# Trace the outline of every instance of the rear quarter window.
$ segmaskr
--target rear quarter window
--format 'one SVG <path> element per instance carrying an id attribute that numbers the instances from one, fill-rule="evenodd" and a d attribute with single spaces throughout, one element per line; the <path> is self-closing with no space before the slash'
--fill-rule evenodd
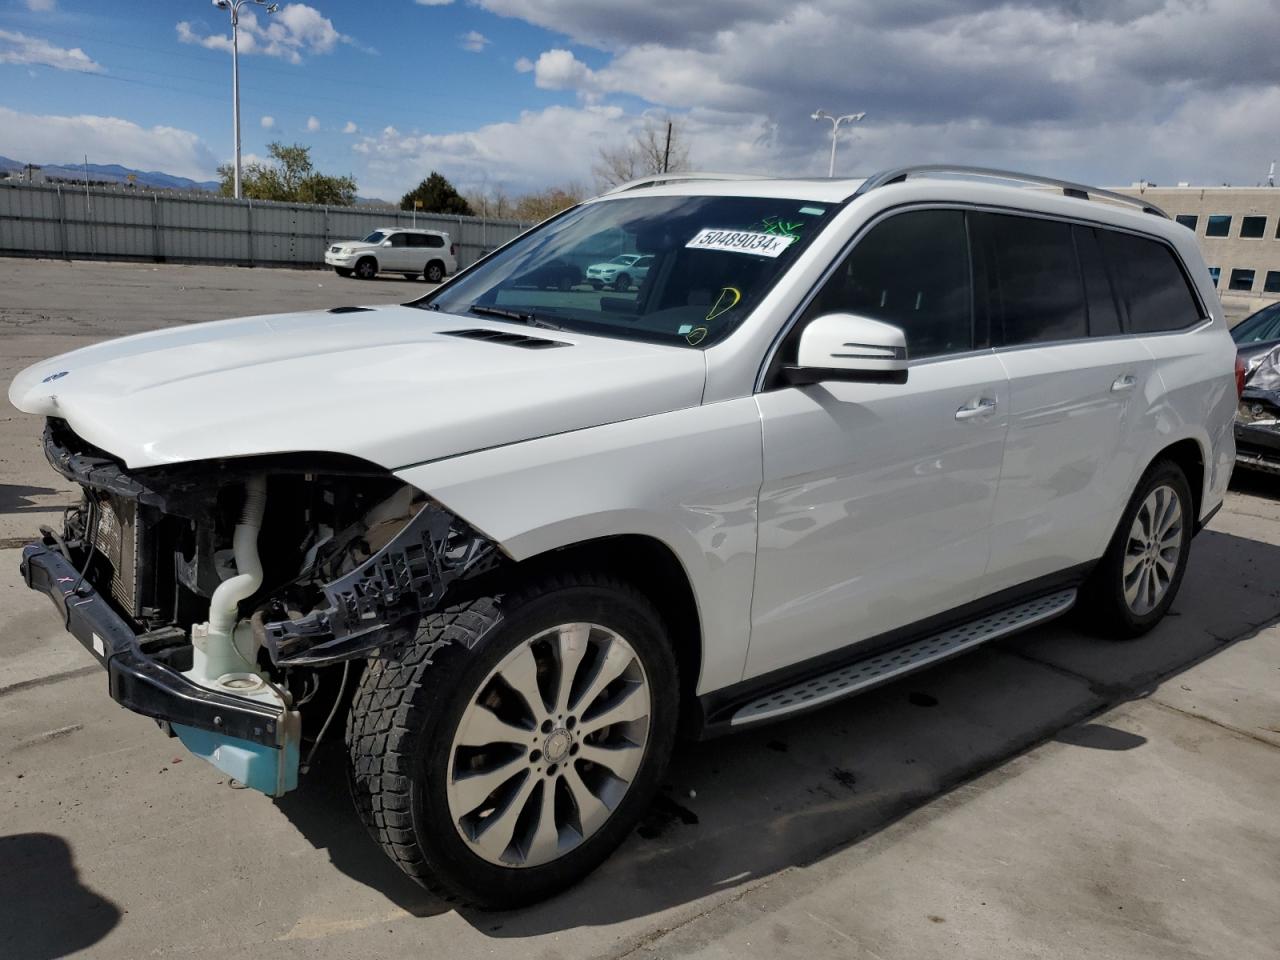
<path id="1" fill-rule="evenodd" d="M 1118 288 L 1117 292 L 1127 314 L 1127 330 L 1131 333 L 1150 333 L 1184 329 L 1202 321 L 1203 314 L 1188 280 L 1173 251 L 1162 243 L 1150 239 L 1103 229 L 1100 233 L 1105 255 Z"/>

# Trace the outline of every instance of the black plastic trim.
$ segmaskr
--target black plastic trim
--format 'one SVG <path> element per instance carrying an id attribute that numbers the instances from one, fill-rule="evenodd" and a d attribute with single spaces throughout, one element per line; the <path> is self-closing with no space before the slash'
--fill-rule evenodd
<path id="1" fill-rule="evenodd" d="M 79 574 L 54 546 L 34 542 L 23 549 L 20 569 L 27 587 L 47 595 L 62 616 L 67 630 L 107 669 L 110 696 L 127 709 L 163 722 L 178 723 L 276 748 L 281 747 L 280 713 L 270 705 L 201 687 L 183 675 L 153 660 L 142 651 L 138 636 L 86 579 L 77 594 L 68 595 Z"/>

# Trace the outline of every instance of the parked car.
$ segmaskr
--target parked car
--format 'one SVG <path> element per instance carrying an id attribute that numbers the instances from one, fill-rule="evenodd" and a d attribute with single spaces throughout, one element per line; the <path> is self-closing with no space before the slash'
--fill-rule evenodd
<path id="1" fill-rule="evenodd" d="M 1232 340 L 1236 343 L 1238 355 L 1244 360 L 1247 373 L 1251 373 L 1261 359 L 1275 347 L 1280 345 L 1280 301 L 1266 306 L 1247 317 L 1231 329 Z"/>
<path id="2" fill-rule="evenodd" d="M 572 263 L 562 259 L 553 259 L 528 269 L 510 283 L 513 288 L 553 289 L 567 291 L 584 281 L 581 269 Z"/>
<path id="3" fill-rule="evenodd" d="M 653 257 L 634 254 L 622 254 L 607 262 L 591 264 L 587 269 L 586 278 L 594 288 L 599 289 L 608 284 L 618 290 L 628 290 L 640 284 L 648 273 Z"/>
<path id="4" fill-rule="evenodd" d="M 344 730 L 358 815 L 400 868 L 423 884 L 487 906 L 508 907 L 545 897 L 585 876 L 631 832 L 662 782 L 678 728 L 704 738 L 812 710 L 1078 608 L 1096 632 L 1121 640 L 1159 624 L 1179 591 L 1193 537 L 1221 506 L 1234 460 L 1235 348 L 1194 236 L 1143 201 L 1026 175 L 927 166 L 856 180 L 749 181 L 687 175 L 631 184 L 543 223 L 414 303 L 182 326 L 91 346 L 26 368 L 9 387 L 14 406 L 48 418 L 43 447 L 53 468 L 84 491 L 62 527 L 22 550 L 25 583 L 49 597 L 68 630 L 108 669 L 112 698 L 151 718 L 229 776 L 274 796 L 298 787 L 300 761 L 327 729 Z M 592 237 L 619 231 L 655 265 L 640 295 L 540 304 L 519 281 L 582 255 Z M 364 310 L 358 330 L 341 314 Z"/>
<path id="5" fill-rule="evenodd" d="M 345 277 L 353 275 L 368 281 L 381 273 L 399 273 L 410 279 L 420 276 L 430 282 L 438 283 L 457 270 L 456 249 L 448 233 L 440 231 L 384 227 L 374 231 L 362 240 L 336 243 L 328 247 L 325 254 L 325 263 L 333 268 L 338 275 Z"/>

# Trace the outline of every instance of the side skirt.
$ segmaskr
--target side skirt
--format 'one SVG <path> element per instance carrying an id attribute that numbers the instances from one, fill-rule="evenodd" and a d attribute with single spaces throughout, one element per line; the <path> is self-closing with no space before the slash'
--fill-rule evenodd
<path id="1" fill-rule="evenodd" d="M 811 710 L 921 670 L 994 640 L 1061 616 L 1075 605 L 1078 589 L 1094 565 L 1088 564 L 1001 592 L 939 616 L 852 645 L 817 659 L 804 662 L 699 697 L 703 721 L 697 735 L 704 740 L 749 726 Z"/>

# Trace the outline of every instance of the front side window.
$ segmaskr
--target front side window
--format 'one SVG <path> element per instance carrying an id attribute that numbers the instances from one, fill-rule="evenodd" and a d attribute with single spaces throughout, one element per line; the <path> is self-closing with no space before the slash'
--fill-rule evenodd
<path id="1" fill-rule="evenodd" d="M 833 274 L 806 311 L 799 328 L 818 316 L 831 313 L 851 313 L 895 325 L 905 330 L 908 358 L 920 358 L 966 351 L 974 348 L 972 305 L 964 214 L 956 210 L 921 210 L 898 214 L 874 226 L 857 244 Z"/>
<path id="2" fill-rule="evenodd" d="M 828 223 L 836 205 L 792 199 L 731 196 L 624 196 L 583 204 L 525 234 L 452 283 L 416 303 L 418 307 L 516 322 L 542 323 L 580 332 L 700 348 L 716 343 L 733 331 Z M 652 258 L 642 283 L 637 275 L 627 291 L 598 290 L 585 283 L 586 271 L 621 247 L 639 251 L 627 259 Z"/>
<path id="3" fill-rule="evenodd" d="M 1194 232 L 1198 225 L 1198 215 L 1177 215 L 1175 219 L 1177 223 L 1186 227 Z"/>
<path id="4" fill-rule="evenodd" d="M 1212 215 L 1208 217 L 1206 232 L 1206 237 L 1225 237 L 1229 236 L 1232 218 L 1230 215 Z"/>
<path id="5" fill-rule="evenodd" d="M 1231 271 L 1229 283 L 1229 289 L 1235 291 L 1251 291 L 1255 281 L 1255 271 L 1251 269 L 1236 268 Z"/>
<path id="6" fill-rule="evenodd" d="M 1243 238 L 1255 239 L 1264 237 L 1265 232 L 1266 216 L 1244 216 L 1242 219 L 1240 236 Z"/>
<path id="7" fill-rule="evenodd" d="M 408 235 L 403 233 L 391 234 L 391 243 L 393 247 L 406 247 L 410 245 Z"/>
<path id="8" fill-rule="evenodd" d="M 1077 339 L 1087 337 L 1085 298 L 1070 225 L 1058 221 L 1000 214 L 977 213 L 970 217 L 976 245 L 984 250 L 992 280 L 991 312 L 993 333 L 1003 330 L 1002 343 L 1009 345 Z"/>
<path id="9" fill-rule="evenodd" d="M 1183 329 L 1200 321 L 1203 317 L 1192 289 L 1173 251 L 1158 241 L 1112 230 L 1101 230 L 1100 235 L 1112 276 L 1116 278 L 1119 294 L 1128 316 L 1128 333 L 1147 333 Z"/>

